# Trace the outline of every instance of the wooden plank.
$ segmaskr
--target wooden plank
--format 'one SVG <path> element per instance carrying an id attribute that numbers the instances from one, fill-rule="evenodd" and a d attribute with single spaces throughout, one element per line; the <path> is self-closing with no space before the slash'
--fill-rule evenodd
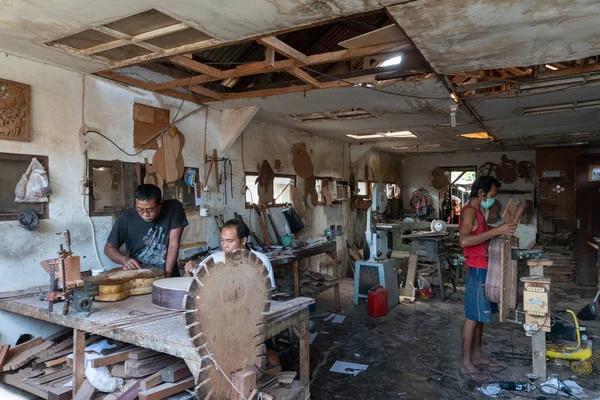
<path id="1" fill-rule="evenodd" d="M 168 383 L 173 383 L 185 378 L 191 376 L 190 370 L 185 362 L 181 360 L 181 362 L 174 365 L 169 366 L 161 371 L 161 377 L 163 382 Z"/>
<path id="2" fill-rule="evenodd" d="M 4 373 L 0 375 L 0 380 L 5 383 L 18 388 L 32 394 L 44 399 L 48 398 L 47 392 L 44 390 L 34 385 L 31 385 L 21 380 L 17 373 Z M 65 400 L 64 399 L 59 400 Z"/>
<path id="3" fill-rule="evenodd" d="M 144 348 L 140 348 L 135 350 L 134 350 L 129 353 L 129 359 L 134 359 L 139 360 L 155 356 L 162 354 L 156 351 Z"/>
<path id="4" fill-rule="evenodd" d="M 409 45 L 402 45 L 388 44 L 348 50 L 342 50 L 333 52 L 307 56 L 306 66 L 315 65 L 346 60 L 354 58 L 360 58 L 365 56 L 382 54 L 404 50 L 413 47 Z M 221 78 L 226 79 L 286 70 L 295 67 L 299 66 L 297 62 L 293 60 L 274 61 L 272 66 L 263 61 L 259 62 L 245 64 L 229 70 L 222 71 Z M 219 79 L 205 75 L 201 75 L 190 78 L 182 78 L 159 84 L 155 84 L 151 90 L 159 91 L 192 85 L 215 81 Z M 106 74 L 103 72 L 96 74 Z"/>
<path id="5" fill-rule="evenodd" d="M 148 390 L 139 392 L 138 396 L 139 400 L 156 400 L 163 399 L 167 397 L 178 393 L 187 389 L 189 389 L 195 386 L 194 377 L 191 377 L 175 383 L 165 383 Z"/>
<path id="6" fill-rule="evenodd" d="M 138 395 L 141 390 L 140 385 L 140 380 L 136 380 L 132 381 L 124 388 L 123 393 L 116 397 L 116 400 L 132 400 L 136 399 Z"/>
<path id="7" fill-rule="evenodd" d="M 12 357 L 8 358 L 2 370 L 5 372 L 17 369 L 28 363 L 36 357 L 36 355 L 45 350 L 55 344 L 52 342 L 44 342 L 39 345 L 31 348 Z"/>
<path id="8" fill-rule="evenodd" d="M 265 51 L 265 68 L 269 69 L 273 69 L 275 64 L 275 51 L 271 48 L 266 46 Z"/>
<path id="9" fill-rule="evenodd" d="M 190 86 L 189 90 L 193 92 L 201 94 L 204 96 L 209 97 L 213 99 L 219 100 L 223 100 L 225 98 L 225 94 L 222 94 L 215 91 L 199 85 L 193 85 L 195 86 Z"/>
<path id="10" fill-rule="evenodd" d="M 269 37 L 264 37 L 257 40 L 258 43 L 271 48 L 275 51 L 293 60 L 300 62 L 301 64 L 305 64 L 307 61 L 307 56 L 299 51 L 295 49 L 273 36 Z"/>
<path id="11" fill-rule="evenodd" d="M 63 357 L 48 361 L 44 363 L 45 367 L 48 368 L 53 367 L 60 364 L 65 363 L 66 363 L 68 359 L 65 355 L 65 357 Z"/>
<path id="12" fill-rule="evenodd" d="M 69 339 L 72 335 L 72 329 L 67 328 L 63 328 L 55 333 L 43 339 L 46 341 L 52 341 L 56 343 L 61 343 L 69 337 Z"/>
<path id="13" fill-rule="evenodd" d="M 338 43 L 338 45 L 347 49 L 352 49 L 376 45 L 395 43 L 408 43 L 408 39 L 395 24 L 392 24 L 375 30 Z"/>
<path id="14" fill-rule="evenodd" d="M 156 372 L 140 381 L 140 386 L 141 390 L 145 391 L 150 389 L 162 383 L 163 383 L 162 376 L 162 370 L 157 372 Z"/>
<path id="15" fill-rule="evenodd" d="M 56 380 L 70 375 L 73 373 L 73 369 L 69 367 L 66 367 L 54 372 L 41 376 L 33 381 L 37 384 L 45 384 Z"/>
<path id="16" fill-rule="evenodd" d="M 74 400 L 90 400 L 94 398 L 96 392 L 96 388 L 86 379 L 84 381 L 74 397 Z"/>
<path id="17" fill-rule="evenodd" d="M 124 364 L 116 364 L 112 366 L 110 370 L 110 374 L 114 377 L 116 377 L 125 379 L 129 379 L 132 377 L 125 373 L 124 366 Z"/>
<path id="18" fill-rule="evenodd" d="M 256 387 L 256 372 L 243 369 L 232 373 L 231 380 L 233 384 L 242 394 L 239 393 L 232 388 L 229 388 L 230 394 L 229 398 L 232 400 L 242 400 L 247 399 L 251 392 L 254 387 Z"/>
<path id="19" fill-rule="evenodd" d="M 546 332 L 542 331 L 538 331 L 533 333 L 532 338 L 532 359 L 533 373 L 538 375 L 542 382 L 546 380 L 547 376 L 546 351 Z"/>
<path id="20" fill-rule="evenodd" d="M 41 337 L 37 337 L 14 347 L 8 352 L 7 357 L 9 359 L 14 356 L 21 353 L 26 351 L 34 347 L 36 347 L 42 344 L 43 340 Z"/>
<path id="21" fill-rule="evenodd" d="M 10 346 L 9 344 L 5 344 L 0 347 L 0 369 L 1 371 L 7 358 L 8 352 L 10 350 Z"/>
<path id="22" fill-rule="evenodd" d="M 124 361 L 130 358 L 130 354 L 139 349 L 136 348 L 128 348 L 127 350 L 121 351 L 102 357 L 97 358 L 91 361 L 91 366 L 95 368 L 119 363 Z"/>
<path id="23" fill-rule="evenodd" d="M 85 336 L 85 332 L 74 328 L 73 333 L 74 342 L 73 345 L 73 396 L 75 396 L 78 390 L 81 386 L 83 382 L 84 378 L 85 358 L 85 349 L 86 345 Z"/>
<path id="24" fill-rule="evenodd" d="M 72 399 L 72 388 L 70 387 L 55 387 L 48 390 L 48 400 L 68 400 Z"/>
<path id="25" fill-rule="evenodd" d="M 299 67 L 295 67 L 288 70 L 286 71 L 293 75 L 305 82 L 314 86 L 318 88 L 321 88 L 321 83 L 316 79 L 300 68 Z"/>
<path id="26" fill-rule="evenodd" d="M 129 359 L 125 361 L 125 373 L 136 378 L 140 378 L 154 373 L 169 365 L 170 365 L 177 361 L 175 357 L 163 354 L 160 355 L 140 360 L 135 360 Z"/>
<path id="27" fill-rule="evenodd" d="M 404 287 L 400 287 L 400 295 L 410 297 L 414 296 L 414 292 L 417 266 L 418 262 L 418 255 L 409 255 L 408 268 L 405 284 Z"/>
<path id="28" fill-rule="evenodd" d="M 174 57 L 170 57 L 168 60 L 172 63 L 190 70 L 216 78 L 222 79 L 222 71 L 216 68 L 206 65 L 184 56 L 179 55 Z"/>

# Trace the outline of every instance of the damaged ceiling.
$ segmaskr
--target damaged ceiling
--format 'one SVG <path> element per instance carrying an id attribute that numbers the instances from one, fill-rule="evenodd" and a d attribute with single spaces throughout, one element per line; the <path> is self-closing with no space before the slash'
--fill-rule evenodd
<path id="1" fill-rule="evenodd" d="M 415 0 L 398 3 L 390 0 L 269 0 L 197 2 L 191 0 L 159 1 L 106 1 L 101 4 L 87 0 L 34 0 L 6 3 L 0 16 L 0 50 L 94 74 L 128 85 L 223 109 L 254 105 L 261 106 L 257 119 L 352 143 L 372 142 L 377 149 L 404 153 L 427 152 L 462 152 L 532 148 L 536 146 L 573 144 L 600 145 L 595 128 L 598 124 L 595 109 L 600 107 L 600 44 L 599 9 L 595 1 L 550 2 L 493 0 Z M 492 139 L 466 139 L 460 134 L 488 132 Z M 449 106 L 458 104 L 455 127 L 451 127 Z M 400 64 L 381 63 L 401 55 Z M 417 137 L 404 134 L 385 134 L 406 130 Z M 376 137 L 347 137 L 377 133 Z"/>

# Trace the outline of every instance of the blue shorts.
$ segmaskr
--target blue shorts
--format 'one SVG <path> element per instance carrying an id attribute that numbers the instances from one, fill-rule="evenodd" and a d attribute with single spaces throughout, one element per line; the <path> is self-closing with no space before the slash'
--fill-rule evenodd
<path id="1" fill-rule="evenodd" d="M 491 322 L 493 314 L 498 312 L 498 307 L 497 303 L 492 303 L 487 300 L 485 296 L 485 289 L 484 285 L 486 281 L 487 273 L 487 269 L 469 267 L 469 275 L 466 280 L 465 301 L 465 315 L 467 319 L 479 322 Z"/>

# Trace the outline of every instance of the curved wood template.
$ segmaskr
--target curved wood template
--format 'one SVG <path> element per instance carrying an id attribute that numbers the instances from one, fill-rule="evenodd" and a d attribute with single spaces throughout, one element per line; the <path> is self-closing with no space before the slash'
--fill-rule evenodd
<path id="1" fill-rule="evenodd" d="M 156 306 L 164 309 L 173 310 L 185 310 L 184 297 L 188 292 L 194 277 L 177 277 L 173 278 L 160 279 L 153 282 L 152 287 L 152 303 Z"/>
<path id="2" fill-rule="evenodd" d="M 246 369 L 255 371 L 258 379 L 266 366 L 266 348 L 263 343 L 264 317 L 261 313 L 268 311 L 270 282 L 267 271 L 262 261 L 248 250 L 240 250 L 230 253 L 226 253 L 224 262 L 215 263 L 211 257 L 205 268 L 200 269 L 194 277 L 188 295 L 184 298 L 186 311 L 184 315 L 185 324 L 189 335 L 199 357 L 207 357 L 210 353 L 228 377 L 237 370 Z M 232 388 L 211 360 L 204 358 L 198 368 L 192 368 L 196 381 L 196 396 L 200 399 L 228 399 Z"/>
<path id="3" fill-rule="evenodd" d="M 152 292 L 152 285 L 155 280 L 164 278 L 165 272 L 162 270 L 154 268 L 148 268 L 150 269 L 130 270 L 114 269 L 99 275 L 93 278 L 91 282 L 99 284 L 99 295 L 93 298 L 98 301 L 120 301 L 132 295 L 148 294 Z"/>

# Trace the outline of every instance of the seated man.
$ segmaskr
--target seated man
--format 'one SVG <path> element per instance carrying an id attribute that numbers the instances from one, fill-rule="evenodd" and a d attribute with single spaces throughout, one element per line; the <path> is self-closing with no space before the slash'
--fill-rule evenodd
<path id="1" fill-rule="evenodd" d="M 224 261 L 224 257 L 223 253 L 231 252 L 240 249 L 247 249 L 247 242 L 250 232 L 248 226 L 243 222 L 237 219 L 231 219 L 224 224 L 221 230 L 220 237 L 221 248 L 224 251 L 215 253 L 205 259 L 199 264 L 193 261 L 189 261 L 185 267 L 186 274 L 191 274 L 195 273 L 197 269 L 205 266 L 208 261 L 212 258 L 215 263 Z M 272 266 L 268 258 L 265 254 L 250 250 L 253 253 L 263 262 L 268 272 L 272 288 L 275 289 L 275 283 Z"/>
<path id="2" fill-rule="evenodd" d="M 160 190 L 156 185 L 144 184 L 138 187 L 135 193 L 135 207 L 124 211 L 118 218 L 109 235 L 104 250 L 105 255 L 114 263 L 123 265 L 123 269 L 127 270 L 145 268 L 156 268 L 165 270 L 166 277 L 179 276 L 177 261 L 181 236 L 184 228 L 188 223 L 184 210 L 180 202 L 176 200 L 168 200 L 162 201 L 162 195 Z M 118 249 L 125 243 L 129 255 L 124 254 Z"/>

